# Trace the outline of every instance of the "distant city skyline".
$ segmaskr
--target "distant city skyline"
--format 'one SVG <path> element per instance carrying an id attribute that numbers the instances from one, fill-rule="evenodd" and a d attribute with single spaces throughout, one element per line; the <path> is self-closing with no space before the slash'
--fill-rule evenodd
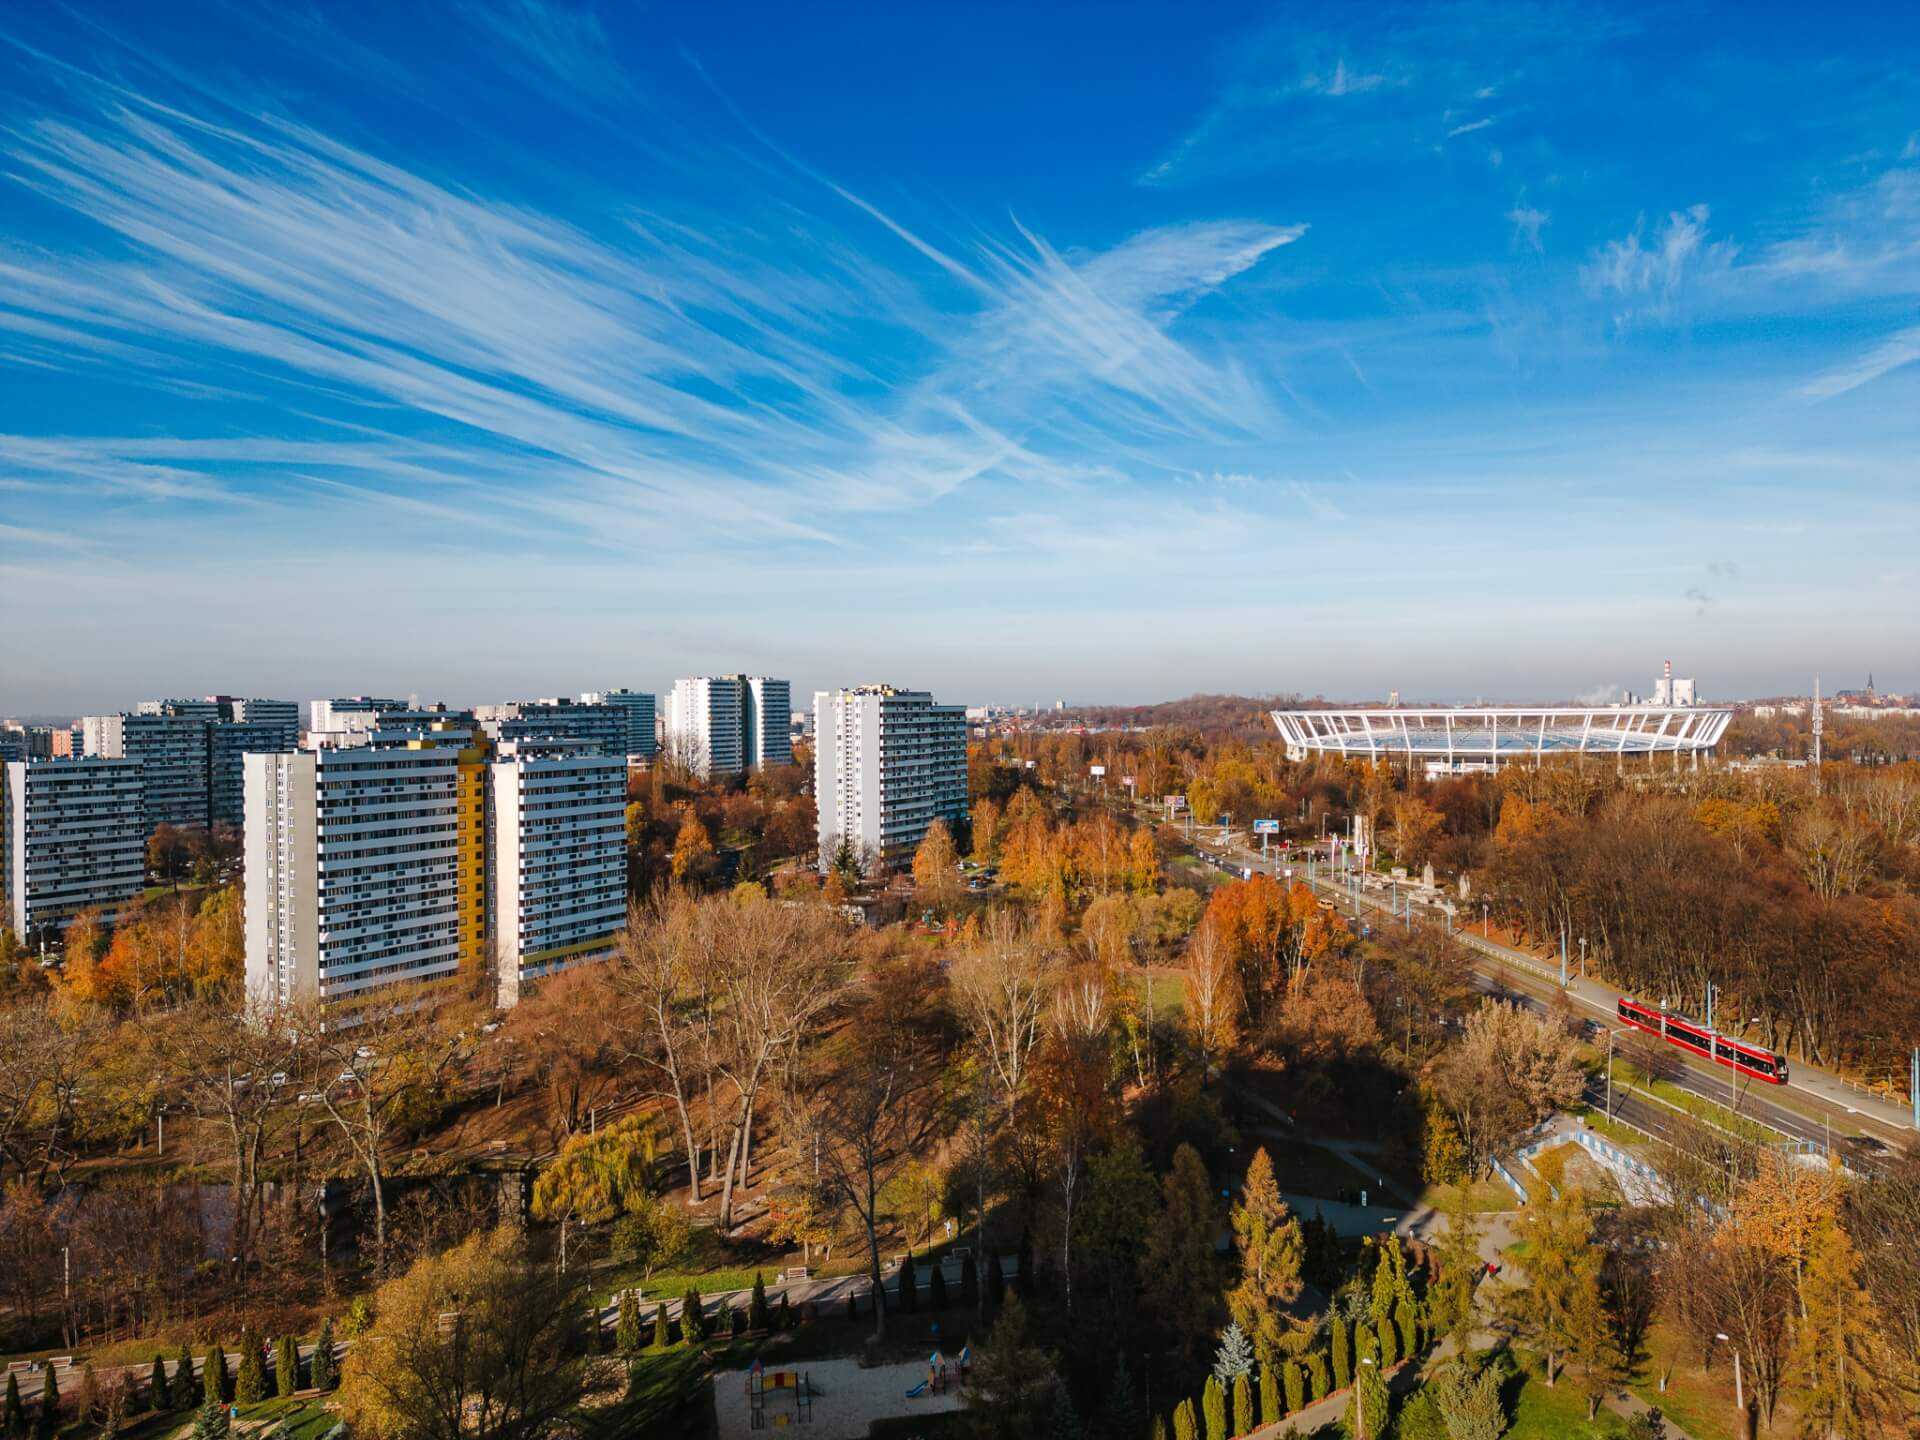
<path id="1" fill-rule="evenodd" d="M 1510 0 L 1431 5 L 644 7 L 556 0 L 379 7 L 79 4 L 0 16 L 0 714 L 101 713 L 156 695 L 414 693 L 462 705 L 627 686 L 656 690 L 714 668 L 791 677 L 794 693 L 883 681 L 959 703 L 1148 703 L 1202 691 L 1529 701 L 1648 690 L 1668 656 L 1713 700 L 1861 684 L 1920 689 L 1920 66 L 1920 10 L 1691 7 Z"/>

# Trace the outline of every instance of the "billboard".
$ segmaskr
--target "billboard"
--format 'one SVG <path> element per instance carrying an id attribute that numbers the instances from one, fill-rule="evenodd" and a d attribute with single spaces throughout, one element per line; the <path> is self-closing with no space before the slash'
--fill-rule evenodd
<path id="1" fill-rule="evenodd" d="M 1186 807 L 1187 800 L 1184 794 L 1165 795 L 1164 804 L 1168 810 L 1174 812 L 1180 811 Z"/>
<path id="2" fill-rule="evenodd" d="M 1280 829 L 1280 825 L 1277 819 L 1255 819 L 1252 824 L 1252 833 L 1259 835 L 1277 835 Z"/>
<path id="3" fill-rule="evenodd" d="M 1089 766 L 1089 773 L 1096 778 L 1103 778 L 1106 773 L 1106 766 L 1099 764 Z"/>

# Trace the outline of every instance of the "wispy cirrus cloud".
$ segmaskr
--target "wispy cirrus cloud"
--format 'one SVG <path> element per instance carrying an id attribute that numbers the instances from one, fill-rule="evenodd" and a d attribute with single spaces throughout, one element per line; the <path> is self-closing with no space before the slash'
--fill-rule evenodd
<path id="1" fill-rule="evenodd" d="M 1920 361 L 1920 325 L 1900 331 L 1858 357 L 1826 371 L 1801 387 L 1800 393 L 1804 398 L 1816 401 L 1829 399 L 1870 383 L 1895 370 Z"/>
<path id="2" fill-rule="evenodd" d="M 1732 241 L 1712 241 L 1708 239 L 1709 206 L 1697 203 L 1684 211 L 1673 211 L 1650 233 L 1643 216 L 1627 236 L 1608 242 L 1592 255 L 1581 273 L 1587 288 L 1612 303 L 1614 326 L 1623 329 L 1641 320 L 1662 320 L 1672 316 L 1686 283 L 1704 273 L 1723 272 L 1731 266 L 1739 248 Z"/>
<path id="3" fill-rule="evenodd" d="M 241 377 L 327 409 L 325 429 L 359 432 L 324 444 L 241 447 L 225 436 L 171 441 L 164 457 L 136 440 L 0 440 L 0 462 L 30 482 L 54 476 L 149 500 L 378 503 L 418 514 L 422 488 L 457 489 L 460 513 L 622 545 L 665 523 L 689 537 L 827 540 L 832 515 L 911 508 L 978 481 L 1020 485 L 1083 472 L 1069 451 L 1097 435 L 1120 449 L 1277 430 L 1280 421 L 1258 385 L 1173 333 L 1188 309 L 1302 234 L 1302 226 L 1202 221 L 1145 231 L 1105 251 L 1063 253 L 1017 222 L 1006 237 L 975 237 L 946 265 L 926 263 L 946 252 L 859 196 L 797 177 L 773 198 L 781 224 L 767 235 L 701 213 L 614 215 L 595 228 L 446 184 L 281 114 L 192 114 L 104 85 L 73 111 L 26 122 L 4 144 L 15 182 L 114 236 L 121 254 L 19 255 L 0 267 L 0 339 L 35 364 L 166 380 L 189 356 L 200 375 Z M 583 36 L 570 29 L 547 33 L 556 65 Z"/>

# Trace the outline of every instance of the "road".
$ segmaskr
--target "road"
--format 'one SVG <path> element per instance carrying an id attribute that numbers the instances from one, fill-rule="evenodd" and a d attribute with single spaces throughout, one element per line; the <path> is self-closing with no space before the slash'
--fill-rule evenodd
<path id="1" fill-rule="evenodd" d="M 1827 1148 L 1836 1144 L 1868 1165 L 1880 1147 L 1905 1147 L 1914 1142 L 1911 1112 L 1802 1061 L 1792 1061 L 1789 1085 L 1779 1087 L 1753 1082 L 1726 1068 L 1699 1060 L 1677 1047 L 1670 1047 L 1677 1065 L 1674 1084 L 1790 1137 Z M 1547 1002 L 1561 990 L 1558 968 L 1537 956 L 1465 930 L 1453 932 L 1474 960 L 1473 970 L 1482 981 L 1537 1003 Z M 1384 894 L 1315 877 L 1314 888 L 1366 923 L 1407 923 L 1393 915 L 1395 896 L 1384 877 L 1373 877 Z M 1590 978 L 1573 976 L 1565 990 L 1576 1011 L 1603 1024 L 1617 1024 L 1617 1003 L 1623 993 Z M 1201 859 L 1270 875 L 1282 868 L 1277 857 L 1240 843 L 1211 847 L 1190 836 L 1186 846 Z M 1412 900 L 1414 916 L 1438 923 L 1445 917 L 1439 906 Z M 1305 879 L 1304 855 L 1288 862 L 1295 880 Z M 1157 813 L 1142 811 L 1137 819 L 1158 821 Z M 1865 1137 L 1865 1146 L 1848 1146 L 1851 1137 Z M 1402 887 L 1397 896 L 1404 907 L 1409 893 Z"/>

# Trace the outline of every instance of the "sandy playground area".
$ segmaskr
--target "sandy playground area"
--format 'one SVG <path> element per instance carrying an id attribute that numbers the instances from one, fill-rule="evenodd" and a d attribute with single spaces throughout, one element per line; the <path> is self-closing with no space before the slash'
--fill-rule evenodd
<path id="1" fill-rule="evenodd" d="M 767 1389 L 765 1406 L 766 1428 L 757 1432 L 750 1428 L 746 1370 L 718 1372 L 713 1379 L 719 1440 L 842 1440 L 864 1440 L 874 1419 L 957 1410 L 963 1405 L 957 1380 L 945 1394 L 906 1398 L 905 1392 L 927 1379 L 926 1360 L 866 1369 L 850 1358 L 798 1362 L 786 1367 L 806 1374 L 814 1392 L 810 1422 L 797 1422 L 793 1390 Z"/>

